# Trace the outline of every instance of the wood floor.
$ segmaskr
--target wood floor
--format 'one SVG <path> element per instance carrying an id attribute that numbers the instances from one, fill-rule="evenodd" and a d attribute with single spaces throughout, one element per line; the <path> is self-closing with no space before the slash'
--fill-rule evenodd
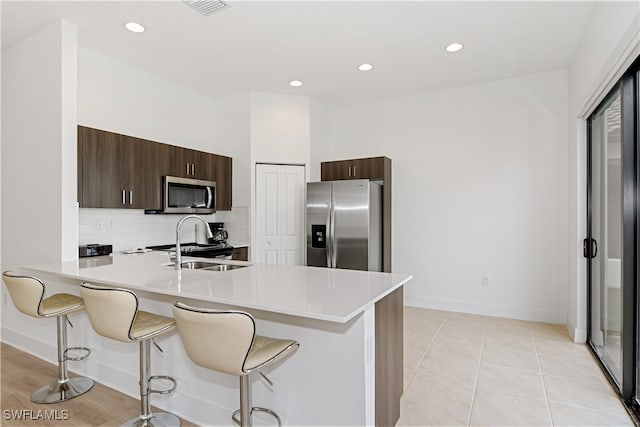
<path id="1" fill-rule="evenodd" d="M 33 404 L 30 399 L 31 394 L 43 385 L 53 382 L 57 376 L 57 366 L 32 356 L 2 342 L 0 349 L 1 365 L 1 413 L 0 426 L 82 426 L 117 426 L 139 414 L 139 401 L 124 394 L 98 383 L 86 394 L 62 403 L 54 404 Z M 195 426 L 193 424 L 183 420 L 182 427 Z M 23 420 L 16 420 L 16 411 L 22 415 Z M 70 372 L 70 378 L 76 376 Z"/>

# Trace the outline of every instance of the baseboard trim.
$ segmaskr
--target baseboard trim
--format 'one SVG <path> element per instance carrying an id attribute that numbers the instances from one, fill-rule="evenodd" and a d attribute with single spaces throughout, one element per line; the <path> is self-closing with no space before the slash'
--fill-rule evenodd
<path id="1" fill-rule="evenodd" d="M 579 343 L 585 343 L 587 339 L 587 330 L 583 328 L 578 328 L 570 319 L 567 323 L 567 329 L 574 342 Z"/>
<path id="2" fill-rule="evenodd" d="M 567 313 L 564 311 L 557 311 L 545 309 L 538 309 L 526 307 L 508 306 L 447 299 L 409 296 L 405 294 L 404 301 L 405 305 L 438 310 L 476 314 L 489 316 L 533 321 L 558 324 L 567 324 Z"/>

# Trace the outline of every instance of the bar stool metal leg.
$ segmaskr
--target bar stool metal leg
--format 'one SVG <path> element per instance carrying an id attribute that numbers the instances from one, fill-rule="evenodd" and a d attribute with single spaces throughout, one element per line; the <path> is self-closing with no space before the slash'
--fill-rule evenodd
<path id="1" fill-rule="evenodd" d="M 129 420 L 123 424 L 123 426 L 132 427 L 179 427 L 181 423 L 180 419 L 176 416 L 172 414 L 163 412 L 151 413 L 150 397 L 150 393 L 155 392 L 148 386 L 151 379 L 150 372 L 150 347 L 151 339 L 146 339 L 139 342 L 140 362 L 140 403 L 141 407 L 140 412 L 140 416 Z"/>
<path id="2" fill-rule="evenodd" d="M 250 386 L 249 375 L 245 375 L 240 377 L 240 417 L 241 425 L 250 427 L 252 425 L 251 414 L 252 403 L 251 400 L 251 391 Z"/>
<path id="3" fill-rule="evenodd" d="M 240 376 L 240 409 L 236 410 L 232 415 L 232 419 L 234 422 L 242 427 L 252 427 L 252 413 L 255 411 L 264 412 L 269 414 L 274 417 L 279 427 L 282 425 L 279 415 L 274 411 L 270 409 L 261 407 L 253 407 L 252 404 L 250 379 L 248 374 L 246 375 Z"/>
<path id="4" fill-rule="evenodd" d="M 87 357 L 90 353 L 90 349 L 81 347 L 67 348 L 67 324 L 68 320 L 66 315 L 57 316 L 57 339 L 58 361 L 58 378 L 57 382 L 42 387 L 32 394 L 31 398 L 32 402 L 40 404 L 59 403 L 81 395 L 90 390 L 94 384 L 93 380 L 84 377 L 68 378 L 67 364 L 67 360 L 81 360 Z M 82 350 L 88 353 L 80 358 L 68 358 L 67 351 L 71 349 Z"/>

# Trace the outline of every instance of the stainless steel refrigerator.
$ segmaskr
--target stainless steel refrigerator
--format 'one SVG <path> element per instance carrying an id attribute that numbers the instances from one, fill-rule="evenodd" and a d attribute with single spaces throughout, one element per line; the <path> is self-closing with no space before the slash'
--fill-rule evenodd
<path id="1" fill-rule="evenodd" d="M 306 224 L 307 244 L 306 261 L 308 266 L 313 266 L 371 271 L 382 271 L 382 184 L 364 179 L 362 180 L 347 180 L 307 183 Z"/>

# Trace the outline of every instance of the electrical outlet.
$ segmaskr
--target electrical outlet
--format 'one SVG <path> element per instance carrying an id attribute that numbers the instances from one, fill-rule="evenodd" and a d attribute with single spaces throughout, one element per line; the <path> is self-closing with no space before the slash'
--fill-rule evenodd
<path id="1" fill-rule="evenodd" d="M 103 231 L 105 227 L 104 221 L 101 219 L 97 219 L 96 222 L 96 231 Z"/>
<path id="2" fill-rule="evenodd" d="M 107 228 L 108 230 L 112 230 L 114 225 L 113 222 L 113 220 L 108 220 L 107 223 Z"/>
<path id="3" fill-rule="evenodd" d="M 489 276 L 487 275 L 482 275 L 481 280 L 481 286 L 489 286 Z"/>

